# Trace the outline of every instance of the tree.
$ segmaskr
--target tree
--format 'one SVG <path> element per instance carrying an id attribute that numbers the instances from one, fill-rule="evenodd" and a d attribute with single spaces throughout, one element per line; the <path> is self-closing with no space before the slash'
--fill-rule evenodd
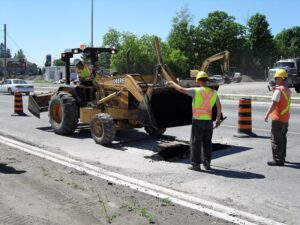
<path id="1" fill-rule="evenodd" d="M 226 50 L 230 51 L 231 59 L 231 64 L 235 64 L 237 66 L 241 64 L 241 56 L 245 50 L 245 27 L 235 22 L 235 18 L 222 11 L 215 11 L 208 14 L 208 17 L 199 21 L 199 23 L 195 30 L 196 34 L 196 46 L 200 46 L 196 50 L 201 54 L 200 57 L 201 61 L 210 56 L 222 51 Z"/>
<path id="2" fill-rule="evenodd" d="M 15 56 L 15 58 L 17 58 L 20 62 L 24 62 L 26 60 L 26 56 L 24 54 L 22 49 L 18 50 L 18 51 Z"/>
<path id="3" fill-rule="evenodd" d="M 156 55 L 154 47 L 154 36 L 148 35 L 144 35 L 140 38 L 133 34 L 129 32 L 125 32 L 121 33 L 114 29 L 110 29 L 109 32 L 104 35 L 103 42 L 102 46 L 109 47 L 117 46 L 117 54 L 112 55 L 111 58 L 109 58 L 101 53 L 99 60 L 100 66 L 104 66 L 120 73 L 126 73 L 127 69 L 126 54 L 129 52 L 130 73 L 153 74 L 155 66 L 157 63 Z M 171 69 L 177 76 L 178 73 L 180 77 L 183 77 L 189 70 L 188 58 L 185 56 L 184 52 L 178 49 L 171 48 L 169 44 L 165 43 L 160 40 L 161 49 L 164 63 L 168 64 Z"/>
<path id="4" fill-rule="evenodd" d="M 162 52 L 162 56 L 165 64 L 167 64 L 172 72 L 175 76 L 181 78 L 185 78 L 189 76 L 190 65 L 189 62 L 188 58 L 181 50 L 177 49 L 173 49 L 168 46 L 169 45 L 162 42 L 161 44 Z"/>
<path id="5" fill-rule="evenodd" d="M 275 40 L 276 45 L 278 50 L 278 56 L 281 56 L 286 58 L 293 57 L 299 57 L 300 55 L 300 27 L 298 26 L 296 26 L 289 29 L 285 29 L 281 32 L 276 35 Z"/>
<path id="6" fill-rule="evenodd" d="M 120 32 L 113 28 L 109 28 L 109 30 L 103 37 L 103 41 L 102 46 L 105 47 L 116 48 L 117 50 L 119 49 L 121 45 L 121 41 L 122 35 Z M 110 66 L 110 64 L 111 54 L 107 53 L 102 53 L 99 55 L 99 59 L 98 63 L 100 67 L 109 68 Z"/>
<path id="7" fill-rule="evenodd" d="M 53 65 L 56 66 L 65 66 L 65 62 L 63 60 L 59 59 L 55 59 L 54 61 L 53 59 Z"/>
<path id="8" fill-rule="evenodd" d="M 126 58 L 126 54 L 129 49 L 130 51 L 130 72 L 133 73 L 147 74 L 151 73 L 152 75 L 155 62 L 155 55 L 153 45 L 153 36 L 145 35 L 139 38 L 135 35 L 131 33 L 122 33 L 120 45 L 117 53 L 111 57 L 111 65 L 114 70 L 120 73 L 126 73 L 127 71 Z"/>
<path id="9" fill-rule="evenodd" d="M 250 18 L 247 23 L 247 40 L 250 52 L 249 53 L 249 69 L 256 72 L 255 73 L 260 76 L 263 76 L 266 68 L 271 65 L 274 60 L 274 56 L 276 55 L 275 49 L 275 45 L 273 39 L 268 23 L 265 16 L 261 14 L 257 13 Z"/>
<path id="10" fill-rule="evenodd" d="M 5 58 L 5 47 L 3 43 L 1 43 L 0 46 L 0 58 Z M 12 51 L 8 48 L 6 48 L 6 58 L 11 58 L 12 57 L 11 52 Z"/>
<path id="11" fill-rule="evenodd" d="M 106 47 L 114 47 L 118 49 L 120 47 L 121 43 L 122 34 L 120 32 L 113 28 L 109 28 L 109 30 L 103 37 L 103 46 Z"/>
<path id="12" fill-rule="evenodd" d="M 173 19 L 173 23 L 171 31 L 168 37 L 168 42 L 170 49 L 174 50 L 172 57 L 178 56 L 182 59 L 188 59 L 187 62 L 183 62 L 183 64 L 188 64 L 184 66 L 178 71 L 175 71 L 181 74 L 184 73 L 188 77 L 189 69 L 194 66 L 198 59 L 198 54 L 195 50 L 195 44 L 196 46 L 195 40 L 196 38 L 194 30 L 194 26 L 192 24 L 193 17 L 190 13 L 188 8 L 184 7 L 179 11 Z M 173 60 L 176 61 L 174 57 Z"/>

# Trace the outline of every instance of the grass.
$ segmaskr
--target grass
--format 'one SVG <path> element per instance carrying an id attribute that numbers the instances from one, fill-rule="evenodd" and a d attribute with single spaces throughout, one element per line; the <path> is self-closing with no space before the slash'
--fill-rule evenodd
<path id="1" fill-rule="evenodd" d="M 132 212 L 137 209 L 139 211 L 140 215 L 141 216 L 147 219 L 147 221 L 151 224 L 155 224 L 154 216 L 150 214 L 147 208 L 137 208 L 133 205 L 135 204 L 127 203 L 125 204 L 124 204 L 119 208 L 125 208 L 129 211 L 127 212 Z"/>
<path id="2" fill-rule="evenodd" d="M 146 218 L 150 224 L 154 224 L 155 223 L 154 218 L 151 214 L 150 215 L 147 208 L 141 208 L 139 209 L 141 216 L 142 216 Z"/>
<path id="3" fill-rule="evenodd" d="M 127 203 L 129 204 L 125 204 L 120 207 L 122 208 L 126 208 L 129 212 L 134 211 L 135 208 L 133 204 Z"/>
<path id="4" fill-rule="evenodd" d="M 106 221 L 109 223 L 112 223 L 113 219 L 117 217 L 116 216 L 115 214 L 111 215 L 109 215 L 105 202 L 103 201 L 102 200 L 99 194 L 96 196 L 98 196 L 99 202 L 100 202 L 102 207 L 105 214 Z"/>
<path id="5" fill-rule="evenodd" d="M 165 199 L 161 199 L 161 206 L 174 206 L 174 205 L 170 199 L 168 198 L 163 198 Z"/>

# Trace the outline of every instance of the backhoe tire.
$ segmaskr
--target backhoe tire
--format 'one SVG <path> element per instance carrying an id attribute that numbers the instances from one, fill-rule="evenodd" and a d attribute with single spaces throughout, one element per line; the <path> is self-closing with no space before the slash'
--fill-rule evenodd
<path id="1" fill-rule="evenodd" d="M 50 101 L 48 110 L 49 112 L 48 117 L 49 115 L 49 121 L 51 125 L 51 126 L 56 134 L 65 135 L 67 135 L 72 134 L 77 127 L 78 121 L 78 107 L 76 103 L 76 101 L 72 96 L 72 95 L 66 92 L 58 92 L 52 96 Z"/>
<path id="2" fill-rule="evenodd" d="M 144 128 L 147 134 L 153 137 L 159 137 L 163 135 L 166 130 L 166 128 L 159 128 L 151 126 L 145 126 Z"/>
<path id="3" fill-rule="evenodd" d="M 116 129 L 115 124 L 112 117 L 109 114 L 105 113 L 100 113 L 95 115 L 90 123 L 91 136 L 97 144 L 106 145 L 108 145 L 112 143 L 112 142 L 115 138 L 116 133 Z"/>

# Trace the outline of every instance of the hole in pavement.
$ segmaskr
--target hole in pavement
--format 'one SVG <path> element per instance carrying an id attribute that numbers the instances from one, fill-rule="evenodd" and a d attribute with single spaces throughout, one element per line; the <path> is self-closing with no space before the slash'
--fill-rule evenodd
<path id="1" fill-rule="evenodd" d="M 159 145 L 153 150 L 157 152 L 158 153 L 146 158 L 150 158 L 154 160 L 162 160 L 171 162 L 175 162 L 185 158 L 188 158 L 190 154 L 190 148 L 189 150 L 190 145 L 186 144 L 172 144 L 170 145 Z M 226 149 L 231 146 L 229 145 L 217 143 L 213 143 L 213 151 L 217 151 Z"/>

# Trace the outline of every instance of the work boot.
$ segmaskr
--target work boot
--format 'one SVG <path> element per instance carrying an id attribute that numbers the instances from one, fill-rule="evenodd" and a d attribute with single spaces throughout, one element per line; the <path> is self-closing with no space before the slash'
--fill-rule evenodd
<path id="1" fill-rule="evenodd" d="M 273 160 L 272 161 L 268 161 L 267 164 L 270 166 L 284 166 L 284 163 L 283 162 L 279 163 L 281 162 L 277 162 Z"/>
<path id="2" fill-rule="evenodd" d="M 200 164 L 193 164 L 189 167 L 188 168 L 188 169 L 196 171 L 201 171 L 201 169 Z"/>
<path id="3" fill-rule="evenodd" d="M 206 171 L 207 170 L 211 170 L 210 162 L 206 160 L 204 162 L 203 160 L 203 165 Z"/>

